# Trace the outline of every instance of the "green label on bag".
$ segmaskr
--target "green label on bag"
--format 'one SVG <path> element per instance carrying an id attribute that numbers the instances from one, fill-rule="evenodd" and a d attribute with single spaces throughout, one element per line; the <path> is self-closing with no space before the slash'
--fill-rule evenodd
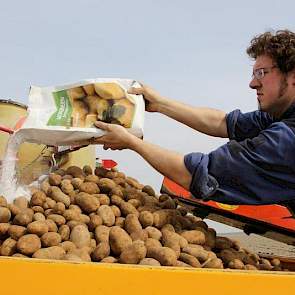
<path id="1" fill-rule="evenodd" d="M 56 112 L 52 115 L 48 121 L 47 125 L 50 126 L 61 126 L 70 127 L 71 125 L 72 106 L 68 95 L 66 90 L 61 90 L 63 91 L 53 92 L 53 96 L 55 101 L 56 108 Z"/>

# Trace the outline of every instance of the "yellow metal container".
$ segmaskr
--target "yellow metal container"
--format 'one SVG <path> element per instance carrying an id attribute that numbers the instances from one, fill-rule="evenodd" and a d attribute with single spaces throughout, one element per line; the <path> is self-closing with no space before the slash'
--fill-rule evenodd
<path id="1" fill-rule="evenodd" d="M 20 145 L 17 157 L 18 159 L 17 170 L 19 182 L 23 184 L 28 184 L 41 175 L 49 172 L 50 168 L 50 159 L 54 149 L 48 146 L 31 143 L 24 143 Z M 27 106 L 18 102 L 10 100 L 0 100 L 0 124 L 13 129 L 20 119 L 27 116 Z M 66 169 L 68 167 L 74 165 L 81 167 L 88 165 L 95 169 L 95 146 L 88 146 L 77 151 L 69 153 L 65 158 L 66 161 L 62 160 L 60 168 Z M 0 132 L 0 161 L 3 159 L 9 137 L 8 133 Z"/>
<path id="2" fill-rule="evenodd" d="M 0 124 L 8 127 L 12 129 L 13 129 L 18 121 L 21 117 L 25 117 L 27 114 L 27 106 L 18 102 L 10 100 L 5 100 L 1 99 L 0 102 Z M 4 132 L 0 132 L 0 160 L 2 160 L 6 149 L 7 142 L 9 138 L 9 134 L 8 134 Z"/>
<path id="3" fill-rule="evenodd" d="M 14 294 L 71 295 L 117 294 L 124 295 L 157 295 L 172 294 L 183 295 L 201 294 L 212 295 L 230 295 L 257 294 L 262 295 L 295 294 L 295 274 L 288 272 L 274 272 L 252 271 L 196 269 L 188 268 L 158 267 L 138 266 L 114 264 L 82 263 L 28 259 L 6 257 L 0 257 L 0 289 L 2 294 Z"/>
<path id="4" fill-rule="evenodd" d="M 50 168 L 50 156 L 53 150 L 52 148 L 49 148 L 44 145 L 35 144 L 31 143 L 24 143 L 20 145 L 17 156 L 17 166 L 18 182 L 24 184 L 28 184 L 41 175 L 48 172 Z M 0 100 L 0 124 L 8 127 L 13 129 L 20 120 L 27 116 L 27 106 L 18 102 L 10 100 Z M 8 133 L 0 132 L 0 160 L 2 160 L 4 156 L 9 137 Z"/>
<path id="5" fill-rule="evenodd" d="M 70 166 L 77 166 L 82 168 L 84 165 L 88 165 L 92 167 L 93 170 L 95 168 L 96 156 L 95 147 L 94 145 L 90 145 L 88 146 L 80 149 L 74 152 L 72 152 L 68 154 L 68 158 L 66 162 L 60 168 L 66 169 Z"/>

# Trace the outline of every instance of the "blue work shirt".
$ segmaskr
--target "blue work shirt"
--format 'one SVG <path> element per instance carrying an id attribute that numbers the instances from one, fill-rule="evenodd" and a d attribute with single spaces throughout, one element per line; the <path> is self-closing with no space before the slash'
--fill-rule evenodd
<path id="1" fill-rule="evenodd" d="M 236 110 L 226 115 L 227 129 L 230 141 L 208 154 L 198 153 L 193 153 L 187 154 L 184 158 L 184 162 L 186 167 L 192 175 L 192 181 L 190 187 L 190 191 L 196 198 L 200 198 L 204 200 L 213 200 L 224 203 L 231 204 L 247 204 L 251 205 L 274 204 L 278 204 L 290 201 L 295 200 L 295 103 L 282 115 L 280 119 L 275 119 L 265 112 L 259 111 L 251 112 L 243 114 L 240 110 Z"/>

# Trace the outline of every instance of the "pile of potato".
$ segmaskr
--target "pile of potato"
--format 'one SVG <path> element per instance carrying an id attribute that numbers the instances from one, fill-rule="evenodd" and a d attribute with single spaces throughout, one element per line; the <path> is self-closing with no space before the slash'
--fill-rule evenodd
<path id="1" fill-rule="evenodd" d="M 43 181 L 40 188 L 32 188 L 32 196 L 30 202 L 24 197 L 17 197 L 12 204 L 7 204 L 6 199 L 0 195 L 0 255 L 4 256 L 23 257 L 77 261 L 134 264 L 160 266 L 172 266 L 200 268 L 225 268 L 255 270 L 282 270 L 280 260 L 274 259 L 270 261 L 244 249 L 237 242 L 224 237 L 217 237 L 214 229 L 209 227 L 202 219 L 191 214 L 188 209 L 180 205 L 168 195 L 164 194 L 157 196 L 151 186 L 141 184 L 133 178 L 124 176 L 125 174 L 114 169 L 109 170 L 102 167 L 95 168 L 95 174 L 89 166 L 81 168 L 72 166 L 65 170 L 58 170 Z"/>

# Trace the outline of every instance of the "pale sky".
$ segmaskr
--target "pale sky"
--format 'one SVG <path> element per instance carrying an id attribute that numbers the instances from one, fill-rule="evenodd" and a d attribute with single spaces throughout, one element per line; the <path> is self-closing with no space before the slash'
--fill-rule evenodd
<path id="1" fill-rule="evenodd" d="M 0 55 L 0 76 L 1 82 L 0 97 L 27 103 L 29 85 L 48 86 L 75 82 L 85 78 L 112 77 L 136 79 L 150 85 L 164 95 L 195 106 L 206 106 L 223 110 L 228 112 L 239 107 L 243 112 L 255 110 L 257 106 L 255 92 L 248 87 L 251 75 L 253 63 L 244 52 L 252 37 L 267 30 L 288 29 L 295 31 L 295 1 L 201 1 L 185 0 L 179 1 L 157 0 L 141 1 L 130 0 L 120 1 L 84 0 L 18 1 L 14 0 L 6 1 L 0 0 L 0 34 L 1 38 Z M 190 129 L 159 114 L 146 114 L 144 132 L 146 140 L 183 154 L 195 151 L 208 153 L 227 141 L 209 137 Z M 130 151 L 104 151 L 99 146 L 96 153 L 102 158 L 111 158 L 119 162 L 119 169 L 143 183 L 152 185 L 159 192 L 163 177 L 156 172 L 137 155 Z M 215 225 L 220 232 L 230 230 L 223 226 Z"/>

